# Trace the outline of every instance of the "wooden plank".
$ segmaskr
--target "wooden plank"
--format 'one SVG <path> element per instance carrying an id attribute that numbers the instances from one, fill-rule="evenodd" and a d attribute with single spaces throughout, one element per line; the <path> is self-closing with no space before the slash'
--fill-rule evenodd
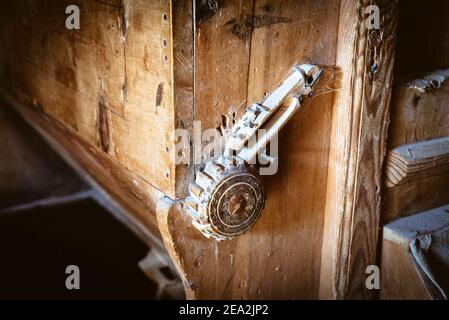
<path id="1" fill-rule="evenodd" d="M 387 156 L 385 166 L 384 184 L 390 188 L 402 184 L 412 182 L 418 182 L 417 180 L 444 173 L 449 170 L 449 137 L 436 139 L 418 143 L 404 145 L 391 150 Z"/>
<path id="2" fill-rule="evenodd" d="M 449 225 L 449 206 L 440 207 L 392 222 L 384 226 L 383 233 L 381 268 L 381 284 L 380 299 L 433 299 L 441 296 L 441 292 L 435 284 L 439 284 L 445 276 L 445 272 L 438 263 L 445 261 L 435 257 L 445 256 L 448 247 L 445 241 L 444 231 Z M 427 248 L 423 243 L 430 239 Z"/>
<path id="3" fill-rule="evenodd" d="M 118 150 L 114 156 L 117 160 L 152 184 L 170 197 L 175 197 L 175 151 L 173 143 L 174 121 L 173 86 L 173 45 L 171 21 L 171 1 L 126 0 L 123 6 L 123 15 L 127 27 L 124 33 L 124 53 L 126 64 L 126 100 L 127 121 L 118 121 L 115 130 Z M 170 18 L 164 19 L 165 13 Z"/>
<path id="4" fill-rule="evenodd" d="M 37 109 L 48 114 L 91 145 L 110 156 L 124 166 L 172 197 L 175 195 L 175 170 L 174 161 L 175 153 L 172 136 L 174 128 L 172 53 L 171 2 L 126 1 L 112 0 L 108 2 L 87 0 L 79 1 L 81 26 L 80 30 L 69 30 L 65 29 L 66 7 L 71 1 L 26 0 L 4 3 L 1 12 L 1 86 L 7 91 L 14 87 L 20 89 L 18 94 Z"/>
<path id="5" fill-rule="evenodd" d="M 320 257 L 324 205 L 322 200 L 326 191 L 327 156 L 333 94 L 327 90 L 304 106 L 303 110 L 293 118 L 280 137 L 280 166 L 277 175 L 264 179 L 268 197 L 267 205 L 255 227 L 246 234 L 230 241 L 216 242 L 205 238 L 191 226 L 190 219 L 178 204 L 162 212 L 168 212 L 157 216 L 164 240 L 183 277 L 188 297 L 198 299 L 206 298 L 213 299 L 318 298 Z M 220 126 L 223 115 L 228 117 L 231 125 L 233 118 L 239 117 L 247 104 L 261 100 L 266 92 L 275 88 L 293 65 L 297 63 L 313 62 L 327 67 L 335 65 L 336 39 L 333 35 L 338 23 L 338 16 L 333 13 L 338 10 L 339 1 L 307 1 L 299 2 L 290 0 L 270 2 L 218 1 L 205 2 L 207 7 L 198 6 L 204 2 L 196 1 L 195 50 L 195 120 L 201 120 L 203 130 Z M 328 68 L 323 83 L 329 85 L 332 81 L 332 68 Z"/>
<path id="6" fill-rule="evenodd" d="M 213 128 L 219 128 L 223 122 L 222 118 L 226 117 L 231 125 L 238 112 L 240 115 L 246 106 L 246 98 L 250 44 L 251 26 L 246 25 L 252 14 L 253 6 L 252 2 L 227 0 L 228 1 L 194 1 L 193 13 L 194 21 L 194 93 L 193 120 L 201 121 L 201 131 Z M 218 243 L 208 240 L 192 227 L 190 219 L 179 205 L 170 210 L 163 223 L 161 229 L 166 246 L 173 249 L 171 255 L 183 277 L 186 288 L 187 297 L 198 299 L 204 298 L 219 299 L 230 297 L 236 297 L 227 283 L 235 277 L 236 281 L 243 281 L 239 274 L 235 274 L 234 263 L 238 258 L 238 253 L 233 254 L 234 242 Z M 246 32 L 246 36 L 239 35 L 233 24 L 238 24 L 241 19 L 245 19 L 242 26 L 242 32 Z M 203 143 L 193 145 L 193 153 L 200 153 L 199 148 L 203 147 Z M 189 181 L 183 181 L 183 188 L 187 188 Z"/>
<path id="7" fill-rule="evenodd" d="M 405 144 L 429 140 L 428 142 L 417 144 L 431 146 L 436 142 L 445 140 L 431 140 L 449 135 L 448 117 L 449 85 L 448 77 L 449 73 L 448 69 L 441 69 L 407 81 L 402 80 L 402 83 L 394 88 L 389 139 L 389 148 L 395 148 Z M 397 157 L 388 156 L 386 164 L 384 182 L 386 186 L 393 187 L 385 190 L 382 213 L 382 221 L 388 222 L 400 217 L 431 209 L 447 203 L 449 199 L 445 190 L 449 182 L 449 175 L 444 164 L 445 156 L 441 155 L 437 163 L 430 156 L 426 162 L 429 169 L 417 174 L 415 169 L 423 168 L 419 163 L 416 167 L 414 162 L 410 160 L 410 168 L 404 170 L 404 163 L 398 162 Z M 401 150 L 405 157 L 409 156 L 406 149 Z M 439 146 L 433 150 L 440 150 Z M 405 182 L 398 185 L 398 181 Z"/>
<path id="8" fill-rule="evenodd" d="M 194 112 L 193 103 L 194 97 L 193 93 L 194 89 L 194 34 L 192 10 L 193 1 L 189 0 L 182 0 L 173 2 L 172 16 L 173 34 L 174 98 L 175 118 L 175 128 L 188 130 L 190 137 L 193 137 L 193 128 Z M 193 180 L 193 176 L 194 168 L 192 163 L 178 163 L 176 166 L 176 197 L 182 198 L 187 195 L 187 190 L 188 182 Z M 192 159 L 192 147 L 189 147 L 190 155 L 189 159 Z"/>
<path id="9" fill-rule="evenodd" d="M 444 172 L 446 173 L 426 177 L 409 183 L 397 185 L 393 188 L 388 188 L 385 190 L 382 208 L 382 223 L 388 223 L 400 217 L 404 217 L 447 204 L 449 202 L 449 198 L 447 190 L 447 186 L 449 185 L 449 172 Z"/>
<path id="10" fill-rule="evenodd" d="M 381 289 L 378 297 L 382 300 L 430 300 L 431 296 L 425 287 L 423 281 L 415 267 L 408 249 L 408 245 L 400 244 L 384 239 L 382 240 L 381 267 Z"/>
<path id="11" fill-rule="evenodd" d="M 222 115 L 228 118 L 231 122 L 242 113 L 247 104 L 247 94 L 248 72 L 251 40 L 253 1 L 233 0 L 225 0 L 223 1 L 195 1 L 195 83 L 194 114 L 195 120 L 201 121 L 202 130 L 217 128 L 222 124 Z"/>
<path id="12" fill-rule="evenodd" d="M 257 241 L 262 248 L 272 248 L 273 252 L 269 259 L 259 257 L 256 261 L 246 258 L 243 262 L 250 270 L 263 260 L 267 270 L 280 268 L 281 272 L 273 272 L 265 271 L 263 276 L 258 279 L 258 287 L 265 291 L 269 291 L 271 286 L 277 290 L 277 297 L 288 298 L 292 297 L 314 299 L 318 298 L 320 266 L 320 254 L 322 245 L 325 203 L 319 199 L 325 199 L 327 175 L 332 106 L 334 96 L 332 90 L 325 87 L 333 84 L 337 40 L 333 31 L 338 28 L 338 20 L 334 13 L 338 11 L 340 1 L 279 1 L 275 2 L 258 0 L 255 4 L 253 23 L 257 26 L 254 30 L 251 41 L 251 55 L 249 73 L 248 102 L 260 101 L 266 92 L 271 92 L 282 80 L 292 66 L 298 63 L 313 63 L 324 67 L 325 71 L 316 95 L 305 103 L 300 111 L 292 117 L 279 136 L 279 170 L 276 175 L 263 177 L 267 192 L 267 200 L 261 217 L 249 242 L 239 244 L 242 250 L 251 250 L 252 243 Z M 284 250 L 275 251 L 276 247 Z M 238 282 L 233 285 L 238 289 Z M 276 284 L 282 284 L 282 289 Z"/>
<path id="13" fill-rule="evenodd" d="M 410 81 L 405 81 L 399 85 L 395 86 L 392 101 L 392 106 L 390 130 L 389 135 L 389 148 L 393 149 L 401 145 L 448 136 L 449 136 L 449 69 L 441 69 L 421 76 Z"/>
<path id="14" fill-rule="evenodd" d="M 387 124 L 393 69 L 398 9 L 397 1 L 356 1 L 342 0 L 340 8 L 340 24 L 338 36 L 337 67 L 342 71 L 341 84 L 334 104 L 328 183 L 321 268 L 321 277 L 320 298 L 331 299 L 372 298 L 374 293 L 365 288 L 366 267 L 376 263 L 377 241 L 381 207 L 381 171 L 386 149 Z M 365 8 L 371 4 L 379 5 L 381 21 L 380 30 L 367 30 L 365 18 Z"/>
<path id="15" fill-rule="evenodd" d="M 61 124 L 50 117 L 27 105 L 27 100 L 20 101 L 15 98 L 21 95 L 17 92 L 8 93 L 4 91 L 0 91 L 1 96 L 5 97 L 7 104 L 13 106 L 30 125 L 78 172 L 90 184 L 102 192 L 102 197 L 97 198 L 102 204 L 109 203 L 120 210 L 113 212 L 145 241 L 152 245 L 162 243 L 155 214 L 156 205 L 162 193 L 135 174 L 130 171 L 103 152 L 94 147 L 75 134 L 69 131 Z"/>

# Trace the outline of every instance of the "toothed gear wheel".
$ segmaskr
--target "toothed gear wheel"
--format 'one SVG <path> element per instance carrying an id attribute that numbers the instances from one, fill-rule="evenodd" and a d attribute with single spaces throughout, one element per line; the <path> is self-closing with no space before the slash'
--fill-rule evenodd
<path id="1" fill-rule="evenodd" d="M 195 182 L 191 183 L 189 187 L 189 195 L 186 200 L 187 210 L 192 217 L 192 224 L 208 238 L 212 238 L 216 240 L 223 240 L 230 239 L 245 232 L 253 226 L 259 217 L 264 206 L 265 196 L 263 187 L 257 175 L 250 170 L 246 165 L 222 156 L 217 159 L 208 162 L 197 172 Z"/>

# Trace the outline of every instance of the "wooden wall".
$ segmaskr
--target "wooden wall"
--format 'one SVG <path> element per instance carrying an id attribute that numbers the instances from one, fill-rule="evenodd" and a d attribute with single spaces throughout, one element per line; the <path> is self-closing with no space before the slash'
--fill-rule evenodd
<path id="1" fill-rule="evenodd" d="M 415 0 L 408 1 L 402 0 L 399 20 L 397 52 L 396 53 L 395 80 L 393 92 L 388 140 L 388 148 L 392 151 L 402 145 L 407 145 L 449 136 L 448 114 L 449 74 L 449 2 L 442 0 L 431 1 Z M 407 183 L 386 187 L 384 191 L 383 212 L 382 220 L 387 223 L 401 216 L 414 214 L 444 205 L 449 201 L 449 197 L 445 189 L 449 181 L 449 173 L 440 171 L 436 174 L 430 171 L 420 175 Z M 388 172 L 392 165 L 384 169 Z M 410 145 L 410 150 L 415 147 Z"/>
<path id="2" fill-rule="evenodd" d="M 396 235 L 390 228 L 395 221 L 407 216 L 415 216 L 413 227 L 418 235 L 425 222 L 418 214 L 425 211 L 436 212 L 443 209 L 434 209 L 449 203 L 447 188 L 449 181 L 449 174 L 447 157 L 449 128 L 448 122 L 449 106 L 449 80 L 449 2 L 444 0 L 427 1 L 423 0 L 401 0 L 396 54 L 395 79 L 392 94 L 391 112 L 388 136 L 388 153 L 384 171 L 383 201 L 382 206 L 383 240 L 380 250 L 381 258 L 382 282 L 380 299 L 431 299 L 432 295 L 426 289 L 413 264 L 408 243 Z M 397 155 L 406 159 L 411 156 L 411 161 L 398 160 Z M 404 175 L 397 174 L 399 166 Z M 429 162 L 429 169 L 422 165 Z M 397 243 L 398 238 L 403 245 Z"/>
<path id="3" fill-rule="evenodd" d="M 250 232 L 234 240 L 218 243 L 206 239 L 190 226 L 190 218 L 178 207 L 171 210 L 165 218 L 167 228 L 167 240 L 174 249 L 174 258 L 178 263 L 188 285 L 188 295 L 193 298 L 318 298 L 321 244 L 326 188 L 327 160 L 333 97 L 332 93 L 325 92 L 304 105 L 304 109 L 293 118 L 280 136 L 280 167 L 277 175 L 263 178 L 267 189 L 267 203 L 260 220 Z M 184 111 L 185 105 L 174 105 L 179 114 L 183 116 L 183 126 L 190 127 L 193 120 L 201 121 L 202 130 L 220 127 L 223 116 L 229 119 L 230 123 L 241 115 L 247 105 L 259 101 L 279 84 L 295 63 L 317 63 L 326 68 L 323 82 L 330 86 L 334 72 L 336 41 L 333 31 L 338 27 L 338 1 L 229 1 L 213 1 L 215 6 L 197 0 L 193 18 L 194 49 L 193 60 L 185 51 L 181 58 L 183 70 L 191 70 L 185 65 L 192 61 L 194 96 L 192 116 Z M 174 8 L 174 21 L 192 21 L 184 16 L 186 11 L 178 10 L 182 2 L 177 2 Z M 185 82 L 175 82 L 175 98 L 177 84 L 183 89 L 192 87 Z"/>
<path id="4" fill-rule="evenodd" d="M 64 27 L 66 2 L 23 0 L 4 5 L 0 15 L 0 85 L 2 90 L 42 132 L 60 140 L 63 149 L 129 210 L 146 228 L 153 229 L 155 212 L 164 242 L 181 275 L 189 298 L 274 298 L 295 299 L 368 297 L 362 287 L 364 266 L 375 262 L 379 211 L 379 182 L 385 142 L 385 124 L 388 107 L 395 41 L 396 1 L 328 0 L 238 0 L 78 1 L 82 13 L 81 30 L 68 31 Z M 258 101 L 277 86 L 293 65 L 298 63 L 315 63 L 323 66 L 325 72 L 318 91 L 289 122 L 279 136 L 279 170 L 276 175 L 264 177 L 267 194 L 267 203 L 260 220 L 250 232 L 232 241 L 218 242 L 207 240 L 191 226 L 189 218 L 175 198 L 183 196 L 195 170 L 194 166 L 174 165 L 175 150 L 172 136 L 175 128 L 186 128 L 192 133 L 194 120 L 201 121 L 203 130 L 220 126 L 226 117 L 231 123 L 242 114 L 246 106 Z M 368 32 L 365 27 L 365 6 L 377 2 L 385 15 L 381 32 Z M 169 196 L 158 202 L 161 195 Z"/>
<path id="5" fill-rule="evenodd" d="M 65 26 L 67 15 L 64 9 L 74 1 L 24 0 L 2 3 L 0 12 L 1 56 L 0 76 L 2 88 L 26 103 L 56 119 L 72 132 L 116 162 L 137 174 L 168 195 L 174 196 L 174 153 L 171 136 L 174 130 L 171 53 L 170 3 L 166 1 L 122 1 L 118 0 L 102 1 L 77 1 L 81 14 L 81 30 L 68 30 Z"/>

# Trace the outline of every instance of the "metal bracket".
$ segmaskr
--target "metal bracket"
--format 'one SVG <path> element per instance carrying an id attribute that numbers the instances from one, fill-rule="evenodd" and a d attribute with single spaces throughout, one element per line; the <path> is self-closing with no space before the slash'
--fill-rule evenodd
<path id="1" fill-rule="evenodd" d="M 281 85 L 277 88 L 260 103 L 256 103 L 247 109 L 243 116 L 225 136 L 225 150 L 222 156 L 203 164 L 202 169 L 196 175 L 195 182 L 191 183 L 189 187 L 190 194 L 185 201 L 188 211 L 192 217 L 192 223 L 204 236 L 218 240 L 230 239 L 247 231 L 254 225 L 264 207 L 265 195 L 262 185 L 258 176 L 247 167 L 246 163 L 253 161 L 257 156 L 288 121 L 299 108 L 304 98 L 310 95 L 312 88 L 322 74 L 322 69 L 315 65 L 305 64 L 293 67 L 290 74 Z M 254 144 L 248 142 L 255 136 L 259 129 L 264 129 Z M 271 160 L 267 155 L 262 154 L 263 160 Z"/>
<path id="2" fill-rule="evenodd" d="M 291 117 L 299 108 L 304 97 L 310 94 L 313 86 L 320 77 L 322 73 L 322 69 L 315 65 L 307 64 L 293 67 L 291 73 L 285 81 L 267 97 L 260 103 L 253 104 L 250 108 L 248 108 L 243 116 L 235 125 L 232 129 L 228 137 L 225 147 L 225 156 L 232 154 L 232 151 L 237 151 L 238 157 L 246 161 L 252 160 L 263 147 L 275 136 Z M 265 129 L 266 131 L 263 135 L 259 135 L 256 145 L 249 147 L 244 146 L 256 133 L 260 129 Z"/>

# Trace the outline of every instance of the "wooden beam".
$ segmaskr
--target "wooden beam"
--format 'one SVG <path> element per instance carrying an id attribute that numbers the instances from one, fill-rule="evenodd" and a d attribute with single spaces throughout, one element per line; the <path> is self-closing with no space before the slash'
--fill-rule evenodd
<path id="1" fill-rule="evenodd" d="M 81 13 L 81 25 L 79 30 L 68 30 L 65 26 L 66 15 L 65 10 L 71 2 L 66 0 L 60 1 L 42 0 L 38 1 L 16 1 L 3 4 L 0 14 L 0 43 L 2 55 L 0 61 L 0 85 L 5 91 L 14 92 L 16 97 L 56 120 L 99 152 L 103 152 L 120 164 L 171 197 L 175 197 L 175 151 L 172 135 L 174 131 L 173 83 L 171 9 L 171 1 L 119 0 L 102 1 L 82 0 L 77 2 Z"/>
<path id="2" fill-rule="evenodd" d="M 449 90 L 449 69 L 442 69 L 409 79 L 395 81 L 399 84 L 394 87 L 392 102 L 391 120 L 388 145 L 391 150 L 388 155 L 385 170 L 384 182 L 387 187 L 384 193 L 384 197 L 382 213 L 382 222 L 387 223 L 399 217 L 404 216 L 431 209 L 445 204 L 449 201 L 449 197 L 445 187 L 449 184 L 449 176 L 445 162 L 446 157 L 441 149 L 445 148 L 445 136 L 449 136 Z M 417 153 L 416 147 L 424 151 L 430 148 L 431 154 Z M 414 155 L 419 161 L 411 160 L 408 148 Z M 411 143 L 411 146 L 400 147 Z"/>
<path id="3" fill-rule="evenodd" d="M 321 268 L 321 277 L 320 298 L 329 299 L 372 298 L 375 294 L 365 288 L 366 267 L 376 263 L 376 258 L 381 202 L 381 180 L 382 166 L 386 150 L 387 124 L 393 72 L 398 6 L 397 1 L 364 1 L 342 0 L 340 10 L 340 24 L 338 36 L 337 67 L 342 71 L 341 84 L 334 105 L 327 196 Z M 376 4 L 380 9 L 381 23 L 380 30 L 368 30 L 365 19 L 366 6 Z"/>
<path id="4" fill-rule="evenodd" d="M 338 24 L 339 0 L 317 2 L 310 0 L 299 2 L 295 0 L 263 1 L 227 1 L 196 2 L 195 45 L 195 57 L 194 118 L 202 121 L 202 130 L 219 127 L 222 122 L 222 115 L 229 119 L 229 125 L 242 114 L 247 105 L 260 100 L 280 83 L 291 67 L 298 63 L 313 62 L 325 67 L 322 92 L 305 104 L 300 112 L 292 118 L 279 137 L 280 152 L 279 169 L 275 176 L 264 177 L 267 194 L 267 203 L 259 221 L 249 232 L 232 240 L 219 242 L 207 239 L 192 227 L 190 218 L 177 202 L 170 207 L 158 212 L 158 220 L 165 243 L 183 278 L 189 298 L 202 299 L 318 299 L 321 243 L 325 204 L 322 200 L 326 192 L 327 162 L 333 94 L 332 89 L 337 40 L 333 33 Z"/>
<path id="5" fill-rule="evenodd" d="M 384 199 L 382 209 L 382 223 L 388 223 L 398 218 L 410 215 L 444 205 L 449 202 L 449 196 L 447 191 L 447 187 L 449 184 L 449 174 L 447 171 L 446 173 L 430 176 L 408 183 L 398 185 L 392 188 L 386 188 L 384 195 Z"/>
<path id="6" fill-rule="evenodd" d="M 155 214 L 157 201 L 164 195 L 151 185 L 112 159 L 106 154 L 95 148 L 75 134 L 67 130 L 65 126 L 55 120 L 23 102 L 16 100 L 17 93 L 0 91 L 0 95 L 6 100 L 6 104 L 12 106 L 87 182 L 102 193 L 95 199 L 107 207 L 123 222 L 149 245 L 155 245 L 162 250 L 162 243 Z"/>
<path id="7" fill-rule="evenodd" d="M 412 182 L 417 182 L 417 180 L 444 173 L 449 170 L 449 137 L 436 139 L 423 142 L 405 145 L 396 148 L 390 151 L 386 159 L 384 180 L 385 185 L 390 188 L 402 184 Z"/>
<path id="8" fill-rule="evenodd" d="M 425 287 L 424 283 L 412 260 L 409 253 L 409 249 L 407 244 L 399 244 L 383 238 L 382 244 L 381 263 L 381 288 L 379 296 L 380 300 L 430 300 L 431 296 Z"/>
<path id="9" fill-rule="evenodd" d="M 449 194 L 446 189 L 449 184 L 449 137 L 401 146 L 389 152 L 385 165 L 384 174 L 384 184 L 387 188 L 385 189 L 382 213 L 382 220 L 385 224 L 398 218 L 434 208 L 449 203 Z"/>
<path id="10" fill-rule="evenodd" d="M 194 30 L 192 12 L 193 0 L 179 0 L 172 3 L 172 14 L 171 18 L 173 31 L 173 65 L 175 128 L 188 130 L 190 137 L 193 137 L 194 103 Z M 194 167 L 192 164 L 178 163 L 176 166 L 175 178 L 176 190 L 176 197 L 181 198 L 187 196 L 187 190 L 188 182 L 193 180 Z M 190 153 L 190 158 L 192 158 L 192 146 L 188 146 Z"/>
<path id="11" fill-rule="evenodd" d="M 392 149 L 405 144 L 449 136 L 449 69 L 443 69 L 425 74 L 412 80 L 402 80 L 401 84 L 395 86 L 393 92 L 390 129 L 388 147 Z"/>
<path id="12" fill-rule="evenodd" d="M 432 299 L 441 297 L 440 283 L 444 285 L 445 272 L 439 264 L 446 260 L 438 258 L 447 255 L 447 229 L 449 225 L 449 206 L 445 206 L 434 209 L 394 221 L 384 226 L 383 233 L 381 268 L 381 284 L 380 299 Z M 427 244 L 426 239 L 430 240 Z"/>

